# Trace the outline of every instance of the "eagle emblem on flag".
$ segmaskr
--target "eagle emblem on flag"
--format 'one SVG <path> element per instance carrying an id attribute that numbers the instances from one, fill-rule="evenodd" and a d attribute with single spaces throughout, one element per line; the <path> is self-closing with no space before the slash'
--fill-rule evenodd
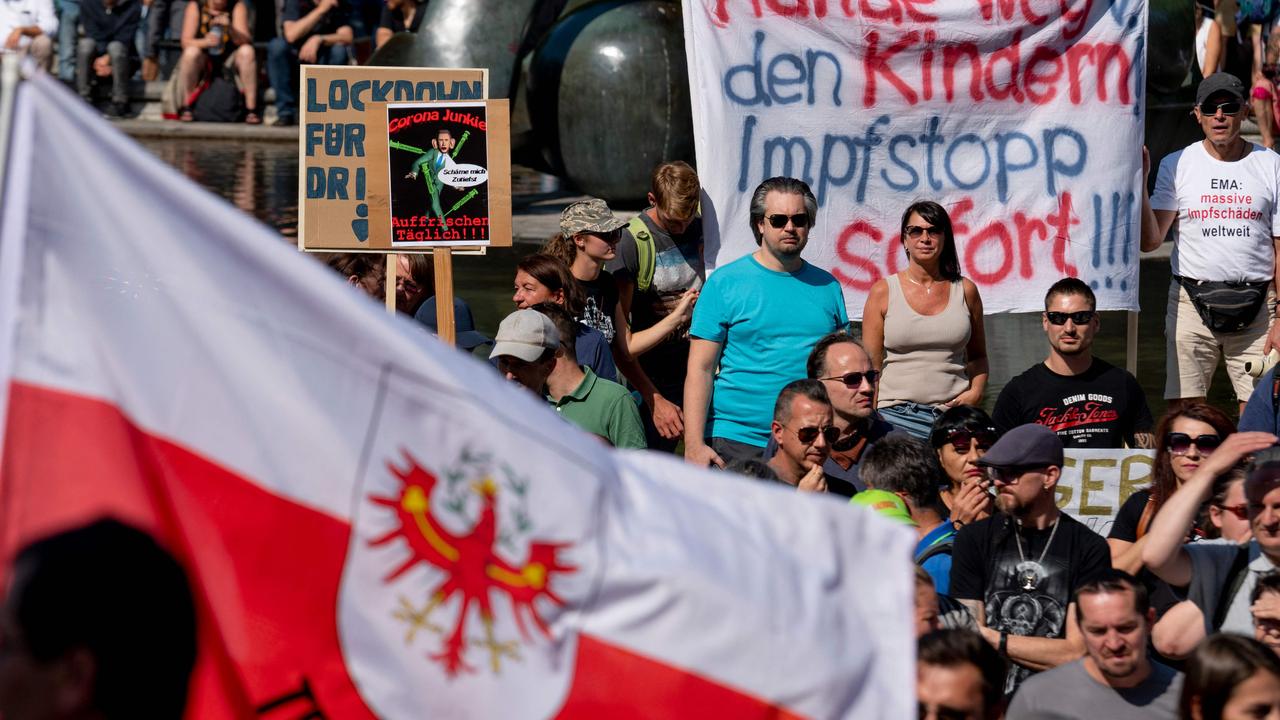
<path id="1" fill-rule="evenodd" d="M 499 547 L 518 548 L 517 538 L 527 534 L 530 523 L 523 509 L 516 511 L 512 530 L 501 529 L 497 502 L 502 488 L 485 469 L 487 463 L 465 451 L 456 468 L 446 473 L 445 486 L 440 493 L 436 492 L 440 479 L 402 448 L 403 463 L 387 462 L 386 467 L 401 485 L 395 497 L 369 495 L 369 501 L 394 513 L 397 522 L 392 530 L 368 542 L 372 548 L 403 540 L 411 553 L 382 580 L 387 585 L 417 566 L 437 569 L 440 578 L 420 601 L 402 595 L 395 618 L 409 625 L 405 643 L 412 643 L 420 629 L 442 636 L 440 650 L 427 656 L 442 665 L 448 677 L 477 670 L 467 662 L 467 649 L 480 648 L 487 652 L 491 672 L 499 675 L 503 658 L 520 661 L 519 641 L 500 641 L 494 634 L 493 593 L 506 595 L 524 643 L 530 642 L 529 621 L 546 637 L 550 637 L 549 627 L 536 606 L 540 599 L 561 607 L 565 602 L 552 588 L 557 576 L 577 571 L 562 558 L 570 544 L 529 540 L 522 562 L 511 562 L 499 552 Z M 456 596 L 461 600 L 451 627 L 433 622 L 431 615 Z M 441 519 L 446 512 L 470 521 L 467 531 L 450 530 Z M 467 636 L 468 619 L 477 612 L 484 634 L 479 637 Z M 526 487 L 507 468 L 508 482 L 504 488 L 520 496 Z M 468 509 L 478 505 L 478 513 L 466 518 Z"/>

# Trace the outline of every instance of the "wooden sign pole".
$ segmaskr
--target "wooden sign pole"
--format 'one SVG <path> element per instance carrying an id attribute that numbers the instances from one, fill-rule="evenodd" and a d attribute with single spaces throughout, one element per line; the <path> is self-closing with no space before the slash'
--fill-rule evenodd
<path id="1" fill-rule="evenodd" d="M 433 249 L 432 253 L 434 264 L 435 290 L 438 338 L 452 346 L 456 343 L 452 257 L 452 250 L 447 247 L 438 247 Z"/>
<path id="2" fill-rule="evenodd" d="M 396 253 L 388 253 L 384 256 L 386 257 L 384 288 L 384 299 L 388 312 L 394 314 L 396 310 L 396 285 L 398 257 Z"/>

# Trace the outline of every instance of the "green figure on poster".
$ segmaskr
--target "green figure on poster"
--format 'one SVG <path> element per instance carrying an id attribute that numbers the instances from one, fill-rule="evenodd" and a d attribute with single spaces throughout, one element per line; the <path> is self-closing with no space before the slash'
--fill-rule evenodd
<path id="1" fill-rule="evenodd" d="M 465 131 L 461 141 L 455 140 L 449 128 L 439 128 L 436 133 L 436 138 L 431 141 L 432 149 L 423 151 L 393 142 L 392 146 L 401 149 L 423 152 L 413 164 L 410 171 L 405 177 L 412 180 L 422 174 L 430 195 L 433 213 L 444 226 L 445 213 L 440 203 L 441 184 L 438 173 L 447 166 L 447 162 L 455 157 L 469 134 Z"/>

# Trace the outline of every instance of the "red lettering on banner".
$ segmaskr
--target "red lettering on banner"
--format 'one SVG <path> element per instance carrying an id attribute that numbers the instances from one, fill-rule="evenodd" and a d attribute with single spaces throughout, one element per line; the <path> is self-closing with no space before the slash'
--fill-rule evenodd
<path id="1" fill-rule="evenodd" d="M 1062 38 L 1068 40 L 1078 37 L 1084 30 L 1093 4 L 1093 0 L 1083 0 L 1083 7 L 1079 10 L 1074 12 L 1070 10 L 1072 0 L 1059 0 L 1061 16 L 1064 21 L 1064 26 L 1062 32 Z"/>
<path id="2" fill-rule="evenodd" d="M 943 78 L 945 98 L 948 103 L 954 101 L 954 68 L 961 58 L 969 60 L 970 80 L 970 95 L 974 101 L 980 101 L 984 98 L 981 89 L 982 70 L 981 57 L 977 44 L 973 42 L 947 44 L 943 48 Z"/>
<path id="3" fill-rule="evenodd" d="M 1080 220 L 1074 216 L 1072 209 L 1072 198 L 1070 192 L 1064 191 L 1059 197 L 1058 213 L 1050 213 L 1046 218 L 1049 224 L 1055 231 L 1053 255 L 1053 261 L 1055 270 L 1065 275 L 1074 277 L 1078 276 L 1078 269 L 1067 259 L 1067 252 L 1070 241 L 1070 230 L 1071 226 L 1080 224 Z"/>
<path id="4" fill-rule="evenodd" d="M 998 283 L 1006 277 L 1012 268 L 1014 252 L 1013 242 L 1007 229 L 1001 221 L 995 220 L 979 231 L 966 245 L 964 263 L 972 280 L 979 285 L 990 285 Z M 998 242 L 1002 256 L 999 264 L 994 270 L 986 271 L 977 268 L 975 258 L 977 252 L 992 241 Z"/>
<path id="5" fill-rule="evenodd" d="M 1055 86 L 1062 74 L 1062 62 L 1058 52 L 1046 46 L 1038 46 L 1033 50 L 1024 70 L 1024 82 L 1026 95 L 1034 104 L 1042 105 L 1050 103 L 1056 95 L 1057 91 Z M 1051 73 L 1042 74 L 1037 71 L 1037 66 L 1048 63 L 1053 68 Z M 1041 83 L 1047 86 L 1043 92 L 1037 90 L 1034 86 Z"/>
<path id="6" fill-rule="evenodd" d="M 1031 7 L 1030 0 L 977 0 L 982 19 L 989 22 L 994 21 L 1004 24 L 1024 24 L 1036 27 L 1045 25 L 1052 19 L 1050 15 L 1036 13 Z M 1086 21 L 1091 10 L 1093 0 L 1083 0 L 1083 9 L 1071 11 L 1072 0 L 1059 0 L 1058 4 L 1060 16 L 1063 21 L 1061 35 L 1063 39 L 1072 39 L 1078 36 L 1084 28 Z"/>
<path id="7" fill-rule="evenodd" d="M 894 86 L 909 104 L 914 104 L 918 101 L 915 91 L 888 66 L 892 57 L 918 42 L 919 36 L 915 31 L 910 31 L 882 53 L 879 48 L 880 33 L 874 30 L 867 35 L 868 43 L 864 60 L 864 75 L 866 79 L 864 90 L 864 106 L 873 107 L 876 102 L 876 73 L 884 75 L 887 82 Z"/>
<path id="8" fill-rule="evenodd" d="M 883 238 L 881 231 L 865 220 L 855 220 L 842 231 L 837 240 L 836 251 L 839 259 L 854 270 L 866 273 L 867 279 L 862 279 L 851 276 L 838 266 L 832 269 L 833 276 L 843 285 L 861 291 L 868 291 L 882 276 L 874 261 L 854 253 L 849 246 L 858 235 L 864 235 L 873 241 L 880 242 Z"/>
<path id="9" fill-rule="evenodd" d="M 954 235 L 957 236 L 967 235 L 970 229 L 964 219 L 975 206 L 974 200 L 970 197 L 964 197 L 955 204 L 949 211 Z"/>
<path id="10" fill-rule="evenodd" d="M 807 0 L 793 0 L 792 4 L 787 4 L 780 0 L 766 0 L 766 7 L 781 17 L 807 17 L 809 13 L 809 6 Z"/>
<path id="11" fill-rule="evenodd" d="M 767 12 L 771 16 L 786 18 L 826 18 L 831 0 L 764 0 L 763 7 L 760 0 L 715 0 L 714 8 L 708 11 L 713 24 L 719 27 L 728 27 L 731 21 L 730 4 L 749 5 L 751 15 L 758 19 L 763 18 Z M 894 25 L 901 25 L 908 20 L 914 23 L 934 23 L 939 19 L 919 7 L 933 4 L 936 0 L 888 0 L 888 5 L 882 8 L 871 8 L 871 0 L 841 0 L 840 10 L 845 18 L 853 18 L 861 15 L 871 20 L 891 20 Z"/>
<path id="12" fill-rule="evenodd" d="M 864 18 L 875 20 L 889 20 L 895 25 L 901 25 L 905 17 L 914 23 L 931 23 L 937 21 L 937 17 L 929 14 L 914 6 L 932 4 L 935 0 L 888 0 L 888 5 L 883 8 L 872 8 L 872 0 L 858 0 L 858 8 Z M 853 16 L 853 0 L 843 0 L 843 10 L 846 16 Z"/>
<path id="13" fill-rule="evenodd" d="M 1032 278 L 1033 270 L 1031 262 L 1032 252 L 1031 242 L 1033 235 L 1038 235 L 1040 240 L 1044 241 L 1047 237 L 1047 226 L 1045 222 L 1037 218 L 1028 218 L 1024 212 L 1015 212 L 1014 217 L 1014 225 L 1016 230 L 1020 260 L 1020 275 L 1024 278 Z"/>
<path id="14" fill-rule="evenodd" d="M 1073 202 L 1070 192 L 1062 192 L 1057 200 L 1056 209 L 1041 217 L 1022 211 L 1010 211 L 1001 215 L 1011 220 L 994 219 L 975 231 L 966 220 L 976 207 L 972 197 L 962 198 L 948 209 L 955 237 L 964 240 L 962 264 L 965 274 L 980 287 L 990 287 L 1015 278 L 1030 279 L 1037 275 L 1037 258 L 1042 260 L 1039 273 L 1047 273 L 1043 262 L 1052 262 L 1052 276 L 1078 276 L 1078 270 L 1069 259 L 1070 231 L 1081 222 L 1073 214 Z M 845 286 L 855 291 L 866 292 L 881 278 L 899 272 L 903 262 L 897 227 L 882 230 L 866 219 L 854 218 L 838 236 L 835 249 L 838 261 L 831 273 Z M 984 256 L 987 267 L 978 266 L 980 254 Z M 878 244 L 883 250 L 883 258 L 872 248 Z M 1047 242 L 1052 246 L 1042 250 Z"/>
<path id="15" fill-rule="evenodd" d="M 991 54 L 988 60 L 983 75 L 987 91 L 993 99 L 1002 100 L 1011 97 L 1019 103 L 1023 101 L 1024 95 L 1019 86 L 1020 48 L 1022 35 L 1020 30 L 1015 32 L 1012 44 L 998 50 Z M 997 62 L 1002 60 L 1008 63 L 1010 72 L 1008 82 L 1004 87 L 998 87 L 994 75 Z"/>

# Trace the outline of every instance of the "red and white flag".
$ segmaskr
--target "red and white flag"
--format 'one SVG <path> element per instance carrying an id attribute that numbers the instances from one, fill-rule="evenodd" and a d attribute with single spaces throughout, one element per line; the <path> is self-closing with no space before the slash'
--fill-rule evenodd
<path id="1" fill-rule="evenodd" d="M 294 718 L 316 711 L 329 718 L 766 717 L 907 718 L 913 714 L 912 534 L 844 504 L 704 472 L 654 453 L 614 453 L 558 418 L 546 404 L 358 294 L 252 219 L 195 186 L 114 130 L 54 81 L 41 74 L 20 83 L 0 217 L 0 390 L 6 411 L 0 482 L 0 557 L 34 538 L 108 513 L 151 531 L 182 560 L 193 579 L 202 623 L 189 717 Z"/>

